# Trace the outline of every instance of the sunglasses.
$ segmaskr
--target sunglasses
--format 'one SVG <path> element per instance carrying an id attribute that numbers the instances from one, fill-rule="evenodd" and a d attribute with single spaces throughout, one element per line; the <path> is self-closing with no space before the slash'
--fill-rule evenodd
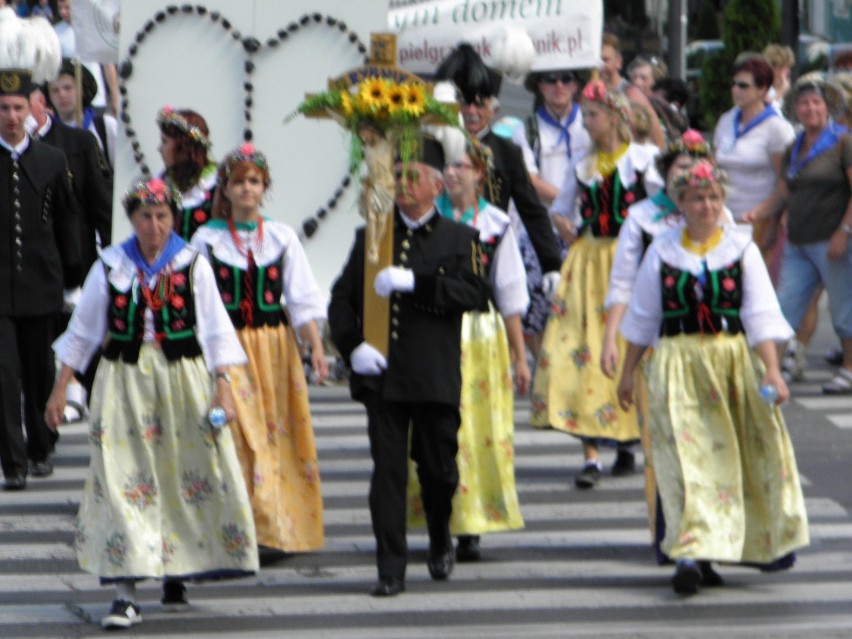
<path id="1" fill-rule="evenodd" d="M 541 76 L 540 81 L 544 83 L 554 85 L 558 82 L 560 82 L 564 85 L 577 81 L 574 75 L 569 73 L 565 74 L 548 74 Z"/>
<path id="2" fill-rule="evenodd" d="M 745 82 L 737 81 L 732 81 L 731 86 L 733 88 L 735 87 L 743 90 L 753 88 L 756 86 Z"/>

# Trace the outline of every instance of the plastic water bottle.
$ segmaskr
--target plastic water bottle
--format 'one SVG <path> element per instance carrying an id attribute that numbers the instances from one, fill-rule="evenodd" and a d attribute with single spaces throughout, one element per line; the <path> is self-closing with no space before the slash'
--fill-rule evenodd
<path id="1" fill-rule="evenodd" d="M 217 406 L 210 409 L 207 418 L 211 427 L 218 430 L 224 427 L 228 422 L 226 411 L 221 407 Z"/>
<path id="2" fill-rule="evenodd" d="M 764 384 L 759 388 L 759 393 L 764 402 L 771 407 L 774 405 L 778 397 L 778 391 L 774 384 Z"/>

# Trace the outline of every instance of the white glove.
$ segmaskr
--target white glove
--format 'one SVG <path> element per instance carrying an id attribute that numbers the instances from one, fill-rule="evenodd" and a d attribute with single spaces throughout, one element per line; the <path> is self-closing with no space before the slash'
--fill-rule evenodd
<path id="1" fill-rule="evenodd" d="M 70 313 L 72 314 L 82 295 L 82 290 L 79 286 L 73 289 L 65 289 L 63 292 L 63 311 Z"/>
<path id="2" fill-rule="evenodd" d="M 542 275 L 542 290 L 549 301 L 552 301 L 561 278 L 560 271 L 552 271 Z"/>
<path id="3" fill-rule="evenodd" d="M 381 270 L 376 276 L 374 283 L 374 288 L 379 297 L 388 298 L 393 291 L 410 292 L 414 290 L 415 283 L 414 274 L 411 270 L 393 266 L 388 266 Z"/>
<path id="4" fill-rule="evenodd" d="M 352 371 L 361 375 L 373 376 L 380 375 L 387 367 L 387 362 L 385 358 L 377 349 L 365 341 L 353 350 L 350 358 Z"/>

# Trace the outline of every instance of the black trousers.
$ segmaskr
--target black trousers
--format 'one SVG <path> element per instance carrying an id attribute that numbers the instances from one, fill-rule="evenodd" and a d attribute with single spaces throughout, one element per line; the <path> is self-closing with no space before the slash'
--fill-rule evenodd
<path id="1" fill-rule="evenodd" d="M 28 460 L 38 462 L 46 460 L 55 440 L 44 419 L 44 410 L 53 385 L 55 374 L 54 358 L 51 345 L 57 334 L 58 315 L 17 318 L 0 316 L 0 421 L 0 463 L 5 476 L 26 476 L 28 469 Z M 26 440 L 23 432 L 22 413 L 26 431 Z"/>
<path id="2" fill-rule="evenodd" d="M 459 480 L 456 458 L 460 417 L 458 406 L 433 403 L 408 403 L 386 402 L 377 394 L 367 390 L 360 399 L 364 402 L 368 416 L 368 431 L 374 468 L 371 479 L 369 499 L 372 523 L 377 546 L 377 564 L 379 577 L 404 579 L 407 561 L 406 527 L 409 430 L 411 434 L 411 457 L 416 463 L 430 540 L 430 552 L 441 552 L 450 548 L 452 544 L 449 528 L 453 497 Z"/>

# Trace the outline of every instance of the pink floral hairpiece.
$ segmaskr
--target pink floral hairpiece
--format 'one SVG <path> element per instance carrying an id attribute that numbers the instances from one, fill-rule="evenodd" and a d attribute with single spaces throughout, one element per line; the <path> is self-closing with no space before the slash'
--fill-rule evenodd
<path id="1" fill-rule="evenodd" d="M 673 188 L 675 192 L 682 192 L 688 188 L 707 188 L 717 184 L 723 184 L 728 180 L 725 172 L 720 169 L 708 160 L 700 159 L 695 162 L 691 167 L 679 175 L 673 182 Z"/>
<path id="2" fill-rule="evenodd" d="M 166 204 L 180 209 L 181 203 L 181 196 L 179 192 L 160 178 L 139 178 L 133 182 L 124 195 L 123 202 L 126 211 L 136 205 L 147 205 Z"/>
<path id="3" fill-rule="evenodd" d="M 162 129 L 169 127 L 177 129 L 205 148 L 210 148 L 210 141 L 199 127 L 191 124 L 177 111 L 172 107 L 167 105 L 160 110 L 157 117 L 157 124 Z"/>
<path id="4" fill-rule="evenodd" d="M 242 144 L 236 149 L 227 154 L 220 164 L 218 169 L 221 183 L 227 182 L 233 169 L 238 163 L 246 161 L 255 164 L 263 173 L 268 173 L 268 165 L 267 160 L 264 154 L 255 148 L 253 142 L 247 141 Z"/>
<path id="5" fill-rule="evenodd" d="M 680 138 L 670 142 L 666 150 L 666 155 L 673 155 L 688 154 L 695 158 L 707 158 L 712 156 L 712 148 L 709 142 L 705 140 L 702 134 L 698 131 L 694 129 L 687 129 Z"/>
<path id="6" fill-rule="evenodd" d="M 629 124 L 631 119 L 629 104 L 625 96 L 618 92 L 608 90 L 603 82 L 599 80 L 593 80 L 586 84 L 582 92 L 583 97 L 585 101 L 599 104 L 617 115 L 624 123 Z"/>

